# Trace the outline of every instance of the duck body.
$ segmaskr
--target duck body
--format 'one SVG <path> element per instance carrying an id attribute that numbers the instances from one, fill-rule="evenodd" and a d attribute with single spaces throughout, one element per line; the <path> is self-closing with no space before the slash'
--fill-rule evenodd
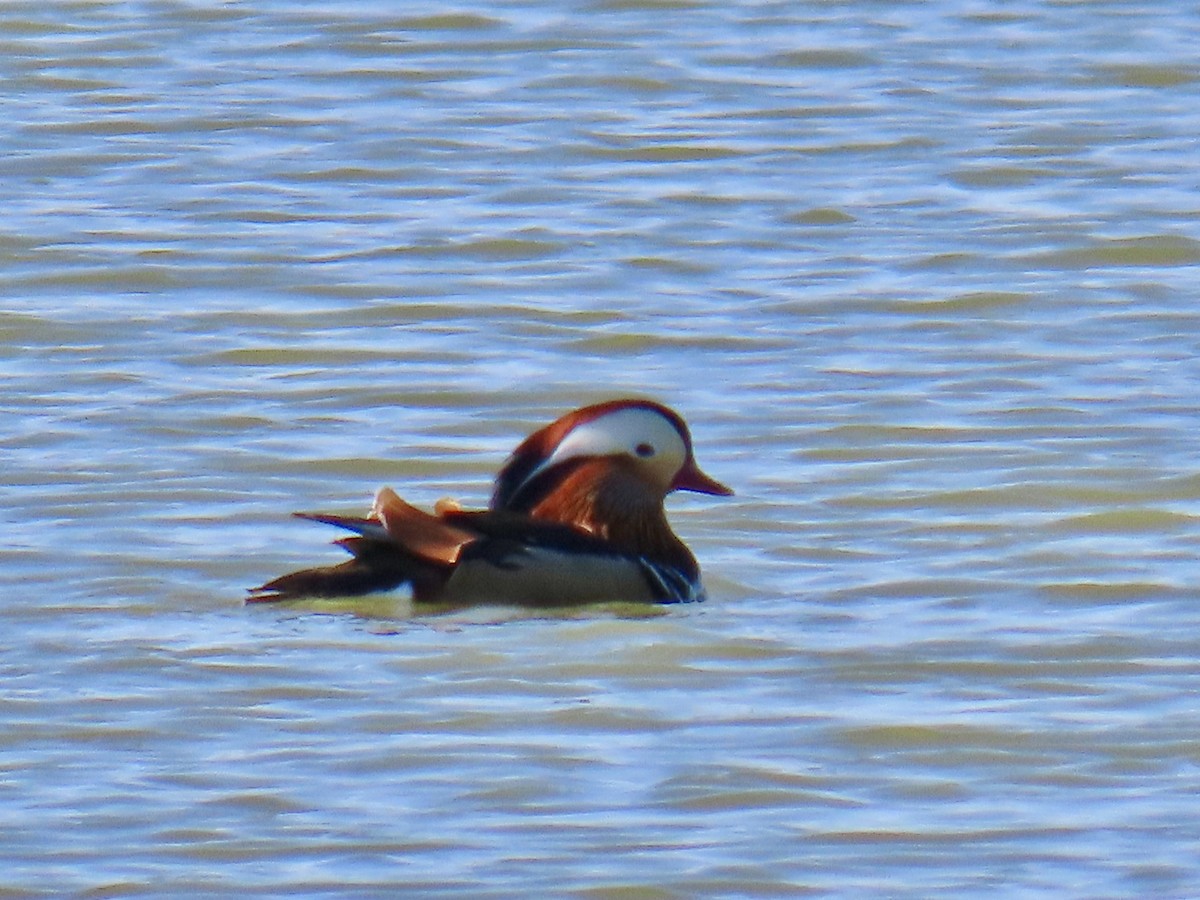
<path id="1" fill-rule="evenodd" d="M 466 511 L 453 504 L 439 504 L 433 513 L 414 508 L 387 487 L 378 493 L 370 515 L 362 518 L 315 514 L 297 515 L 350 530 L 355 535 L 336 542 L 353 556 L 339 565 L 306 569 L 278 578 L 250 591 L 250 602 L 350 596 L 410 586 L 415 603 L 551 606 L 609 601 L 676 603 L 703 599 L 699 567 L 690 551 L 671 529 L 662 506 L 665 496 L 676 488 L 726 496 L 732 491 L 702 473 L 694 462 L 690 434 L 679 415 L 652 401 L 620 400 L 577 409 L 531 435 L 514 452 L 499 473 L 488 510 Z"/>

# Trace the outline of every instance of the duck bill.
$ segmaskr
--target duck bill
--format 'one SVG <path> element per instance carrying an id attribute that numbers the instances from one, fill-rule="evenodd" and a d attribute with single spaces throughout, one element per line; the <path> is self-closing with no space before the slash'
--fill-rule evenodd
<path id="1" fill-rule="evenodd" d="M 719 496 L 729 496 L 734 493 L 731 489 L 702 472 L 693 459 L 689 459 L 675 477 L 671 485 L 671 490 L 683 490 Z"/>

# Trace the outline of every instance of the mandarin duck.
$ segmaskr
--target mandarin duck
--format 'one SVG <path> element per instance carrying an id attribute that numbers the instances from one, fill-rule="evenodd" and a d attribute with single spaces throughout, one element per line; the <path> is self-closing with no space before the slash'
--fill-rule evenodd
<path id="1" fill-rule="evenodd" d="M 615 400 L 577 409 L 530 435 L 517 448 L 499 471 L 488 510 L 468 511 L 443 500 L 431 514 L 408 504 L 389 488 L 379 490 L 369 516 L 362 518 L 297 512 L 298 517 L 341 527 L 356 534 L 335 542 L 354 557 L 339 565 L 307 569 L 285 575 L 250 591 L 249 602 L 349 596 L 410 586 L 414 602 L 464 605 L 484 603 L 549 606 L 605 601 L 683 602 L 703 599 L 699 568 L 694 556 L 669 526 L 664 509 L 665 496 L 676 489 L 727 497 L 733 491 L 702 472 L 694 459 L 691 436 L 681 416 L 652 400 Z"/>

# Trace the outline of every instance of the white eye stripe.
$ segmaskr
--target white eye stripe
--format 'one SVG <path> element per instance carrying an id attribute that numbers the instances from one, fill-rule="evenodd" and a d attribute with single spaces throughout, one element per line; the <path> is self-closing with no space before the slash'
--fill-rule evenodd
<path id="1" fill-rule="evenodd" d="M 572 459 L 587 457 L 624 455 L 643 461 L 646 470 L 657 481 L 668 484 L 686 461 L 687 449 L 683 439 L 673 424 L 660 414 L 650 409 L 632 407 L 612 411 L 577 426 L 564 437 L 546 460 L 526 477 L 526 483 L 546 469 Z"/>

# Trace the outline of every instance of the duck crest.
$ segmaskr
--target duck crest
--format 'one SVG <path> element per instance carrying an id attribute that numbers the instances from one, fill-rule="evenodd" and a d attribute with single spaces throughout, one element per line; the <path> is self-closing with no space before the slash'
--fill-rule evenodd
<path id="1" fill-rule="evenodd" d="M 608 401 L 581 408 L 563 416 L 529 436 L 519 444 L 499 471 L 490 504 L 491 508 L 528 512 L 543 499 L 556 480 L 545 477 L 548 473 L 538 471 L 567 436 L 577 428 L 601 417 L 624 409 L 643 409 L 660 415 L 675 429 L 689 454 L 691 450 L 691 439 L 685 421 L 672 410 L 653 401 L 628 398 Z"/>

